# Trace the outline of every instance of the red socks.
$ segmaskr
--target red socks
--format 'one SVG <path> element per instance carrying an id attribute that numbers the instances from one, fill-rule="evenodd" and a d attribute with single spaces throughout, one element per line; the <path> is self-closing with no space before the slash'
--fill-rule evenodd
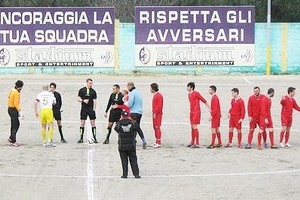
<path id="1" fill-rule="evenodd" d="M 222 144 L 221 137 L 221 136 L 220 132 L 218 132 L 216 133 L 217 137 L 219 146 L 220 145 Z"/>
<path id="2" fill-rule="evenodd" d="M 242 133 L 238 133 L 238 145 L 241 145 L 242 137 Z"/>
<path id="3" fill-rule="evenodd" d="M 251 145 L 252 143 L 254 130 L 250 130 L 248 136 L 248 144 Z"/>
<path id="4" fill-rule="evenodd" d="M 264 133 L 258 133 L 258 146 L 261 146 L 261 142 L 262 136 Z"/>
<path id="5" fill-rule="evenodd" d="M 155 131 L 156 144 L 162 145 L 161 144 L 161 130 L 159 126 L 158 127 L 154 127 Z"/>
<path id="6" fill-rule="evenodd" d="M 281 131 L 280 136 L 280 143 L 284 142 L 283 141 L 285 131 Z"/>
<path id="7" fill-rule="evenodd" d="M 232 143 L 233 136 L 233 132 L 229 132 L 229 143 Z"/>
<path id="8" fill-rule="evenodd" d="M 265 130 L 264 130 L 262 134 L 264 144 L 265 142 L 266 144 L 267 138 L 267 134 Z"/>
<path id="9" fill-rule="evenodd" d="M 216 135 L 218 135 L 216 133 L 212 133 L 212 140 L 211 145 L 214 146 L 215 144 Z"/>
<path id="10" fill-rule="evenodd" d="M 286 132 L 285 137 L 285 143 L 288 143 L 290 135 L 290 133 L 288 132 Z"/>
<path id="11" fill-rule="evenodd" d="M 271 146 L 274 146 L 275 145 L 274 138 L 274 133 L 273 132 L 269 132 L 269 134 Z"/>
<path id="12" fill-rule="evenodd" d="M 199 144 L 199 133 L 198 129 L 192 129 L 192 137 L 191 144 L 195 144 L 195 142 L 198 146 Z"/>

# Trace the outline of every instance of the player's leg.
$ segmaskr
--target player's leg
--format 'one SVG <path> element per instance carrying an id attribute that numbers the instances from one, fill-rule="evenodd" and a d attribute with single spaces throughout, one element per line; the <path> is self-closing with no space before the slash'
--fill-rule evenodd
<path id="1" fill-rule="evenodd" d="M 96 132 L 96 123 L 95 125 L 96 114 L 94 110 L 90 110 L 92 111 L 89 111 L 90 125 L 91 123 L 93 137 L 93 141 L 94 143 L 98 143 L 96 135 L 97 135 Z"/>
<path id="2" fill-rule="evenodd" d="M 134 178 L 140 178 L 138 165 L 137 161 L 137 157 L 135 149 L 134 151 L 129 151 L 128 154 L 129 159 L 133 175 L 136 177 Z"/>
<path id="3" fill-rule="evenodd" d="M 242 135 L 241 128 L 238 128 L 237 131 L 238 146 L 238 148 L 243 148 L 242 143 Z"/>
<path id="4" fill-rule="evenodd" d="M 80 119 L 81 119 L 80 128 L 80 138 L 77 143 L 83 143 L 83 137 L 85 129 L 85 123 L 87 119 L 88 114 L 86 110 L 87 109 L 81 108 Z"/>
<path id="5" fill-rule="evenodd" d="M 289 142 L 290 134 L 290 130 L 291 126 L 287 126 L 285 136 L 285 147 L 290 147 L 288 148 L 293 147 L 287 142 Z"/>
<path id="6" fill-rule="evenodd" d="M 47 124 L 49 128 L 48 131 L 48 142 L 51 147 L 55 147 L 56 146 L 53 141 L 53 122 L 51 122 Z"/>
<path id="7" fill-rule="evenodd" d="M 216 134 L 217 136 L 216 128 L 211 128 L 212 137 L 211 142 L 211 144 L 206 148 L 210 149 L 213 149 L 215 146 Z"/>
<path id="8" fill-rule="evenodd" d="M 57 120 L 58 129 L 60 134 L 62 144 L 63 143 L 67 143 L 67 142 L 64 137 L 62 129 L 62 121 L 61 120 Z"/>
<path id="9" fill-rule="evenodd" d="M 252 147 L 252 142 L 254 133 L 256 126 L 255 119 L 251 119 L 253 120 L 249 123 L 249 128 L 248 139 L 247 143 L 245 147 L 247 149 L 251 149 Z"/>
<path id="10" fill-rule="evenodd" d="M 119 151 L 121 161 L 122 165 L 123 176 L 122 174 L 121 178 L 127 178 L 128 172 L 128 159 L 127 152 L 125 151 Z"/>
<path id="11" fill-rule="evenodd" d="M 287 129 L 287 126 L 282 126 L 282 128 L 280 134 L 280 139 L 279 144 L 280 142 L 280 147 L 285 147 L 285 145 L 283 143 L 284 135 Z"/>
<path id="12" fill-rule="evenodd" d="M 218 147 L 222 147 L 222 141 L 221 137 L 220 128 L 219 129 L 220 125 L 220 122 L 219 125 L 216 129 L 216 135 L 218 140 L 218 144 L 214 147 L 220 148 Z"/>
<path id="13" fill-rule="evenodd" d="M 228 139 L 228 143 L 224 146 L 227 147 L 225 148 L 232 147 L 233 133 L 233 132 L 235 125 L 234 121 L 236 121 L 231 117 L 229 120 L 229 128 Z"/>
<path id="14" fill-rule="evenodd" d="M 106 138 L 103 143 L 104 144 L 109 144 L 109 140 L 112 130 L 112 129 L 114 122 L 112 122 L 109 120 L 107 128 L 108 134 L 107 132 Z"/>
<path id="15" fill-rule="evenodd" d="M 161 128 L 162 116 L 161 114 L 157 114 L 155 119 L 153 119 L 153 126 L 155 134 L 156 141 L 154 145 L 152 146 L 155 147 L 159 147 L 157 148 L 161 147 Z"/>
<path id="16" fill-rule="evenodd" d="M 9 142 L 12 143 L 16 143 L 16 135 L 20 125 L 18 114 L 18 113 L 17 109 L 13 108 L 8 108 L 8 112 L 11 118 L 11 134 L 9 138 Z"/>

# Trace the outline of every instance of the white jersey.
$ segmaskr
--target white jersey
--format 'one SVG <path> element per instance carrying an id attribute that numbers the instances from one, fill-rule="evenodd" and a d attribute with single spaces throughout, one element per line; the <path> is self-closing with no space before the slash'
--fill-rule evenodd
<path id="1" fill-rule="evenodd" d="M 50 108 L 52 109 L 53 104 L 57 103 L 56 102 L 56 99 L 53 93 L 48 91 L 44 91 L 42 92 L 37 95 L 36 99 L 40 104 L 41 109 Z"/>

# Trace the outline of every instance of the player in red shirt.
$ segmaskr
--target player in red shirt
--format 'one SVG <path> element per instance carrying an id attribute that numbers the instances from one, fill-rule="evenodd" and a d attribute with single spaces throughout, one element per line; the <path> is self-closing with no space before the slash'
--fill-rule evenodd
<path id="1" fill-rule="evenodd" d="M 221 111 L 219 99 L 216 93 L 217 89 L 216 86 L 212 85 L 209 88 L 209 94 L 211 94 L 212 95 L 211 100 L 211 114 L 210 118 L 211 124 L 212 140 L 210 145 L 206 148 L 211 149 L 217 147 L 217 148 L 222 146 L 221 136 L 219 128 L 220 127 Z M 216 136 L 218 140 L 218 144 L 216 145 L 215 146 L 215 142 Z"/>
<path id="2" fill-rule="evenodd" d="M 266 96 L 262 97 L 261 102 L 261 114 L 259 126 L 258 143 L 259 144 L 261 144 L 261 137 L 263 133 L 263 131 L 264 133 L 267 127 L 269 131 L 270 142 L 272 144 L 270 145 L 272 149 L 277 149 L 277 147 L 275 144 L 274 140 L 274 136 L 273 123 L 271 115 L 271 109 L 272 101 L 271 99 L 274 95 L 274 90 L 273 88 L 269 88 Z M 262 149 L 261 145 L 258 145 L 258 149 L 261 150 L 263 150 Z"/>
<path id="3" fill-rule="evenodd" d="M 254 92 L 254 94 L 249 97 L 248 102 L 248 109 L 249 123 L 249 127 L 248 142 L 245 147 L 247 149 L 251 149 L 252 147 L 252 143 L 254 131 L 255 131 L 256 127 L 260 128 L 261 109 L 261 103 L 264 96 L 265 95 L 260 94 L 260 88 L 256 86 L 253 90 Z M 264 147 L 266 148 L 268 147 L 266 141 L 267 137 L 265 131 L 261 134 L 258 134 L 258 148 L 261 149 L 261 138 L 263 134 L 264 142 Z"/>
<path id="4" fill-rule="evenodd" d="M 199 148 L 199 132 L 197 126 L 199 124 L 200 124 L 201 115 L 200 102 L 201 100 L 210 110 L 210 108 L 206 100 L 201 96 L 199 92 L 195 91 L 194 92 L 195 87 L 195 83 L 193 82 L 191 82 L 187 84 L 187 91 L 189 92 L 188 96 L 190 104 L 190 113 L 191 133 L 191 141 L 189 145 L 186 146 L 188 147 L 195 148 Z"/>
<path id="5" fill-rule="evenodd" d="M 288 93 L 288 95 L 282 97 L 281 102 L 280 102 L 282 106 L 281 115 L 281 121 L 282 129 L 280 135 L 280 147 L 292 147 L 290 146 L 292 145 L 288 144 L 290 133 L 290 129 L 292 124 L 293 110 L 294 109 L 298 111 L 300 111 L 300 108 L 293 97 L 295 96 L 295 90 L 297 90 L 293 87 L 289 87 L 287 91 Z M 285 136 L 285 144 L 281 143 L 283 142 L 284 134 Z"/>
<path id="6" fill-rule="evenodd" d="M 161 93 L 159 91 L 158 84 L 156 83 L 152 83 L 150 86 L 150 90 L 154 95 L 152 101 L 152 112 L 153 126 L 155 133 L 156 142 L 154 143 L 152 147 L 156 148 L 160 148 L 161 146 L 161 127 L 163 111 L 163 97 Z"/>
<path id="7" fill-rule="evenodd" d="M 245 105 L 243 100 L 239 95 L 239 91 L 237 88 L 233 88 L 231 91 L 232 93 L 231 108 L 228 115 L 230 119 L 229 120 L 229 142 L 227 143 L 225 147 L 232 147 L 233 131 L 235 127 L 238 133 L 238 148 L 242 148 L 242 135 L 241 131 L 242 127 L 242 122 L 245 116 Z"/>

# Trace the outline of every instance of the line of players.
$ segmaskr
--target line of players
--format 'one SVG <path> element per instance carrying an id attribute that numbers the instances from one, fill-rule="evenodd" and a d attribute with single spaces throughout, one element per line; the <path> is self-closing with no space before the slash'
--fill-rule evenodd
<path id="1" fill-rule="evenodd" d="M 213 84 L 209 88 L 209 93 L 212 97 L 210 106 L 199 92 L 195 91 L 195 83 L 191 82 L 187 84 L 188 97 L 190 105 L 191 142 L 186 146 L 192 148 L 199 148 L 199 133 L 198 126 L 200 123 L 201 115 L 200 102 L 204 103 L 211 113 L 210 117 L 212 138 L 211 143 L 207 148 L 211 149 L 223 147 L 220 130 L 221 110 L 219 98 L 216 93 L 217 89 Z M 254 94 L 249 97 L 248 104 L 249 127 L 248 140 L 245 148 L 251 150 L 254 131 L 257 126 L 259 128 L 258 137 L 258 149 L 262 150 L 262 138 L 264 148 L 268 148 L 266 128 L 269 132 L 270 142 L 270 148 L 276 149 L 277 147 L 274 141 L 274 135 L 273 124 L 271 114 L 271 99 L 274 95 L 274 88 L 269 88 L 266 95 L 261 95 L 259 87 L 254 87 Z M 36 98 L 34 104 L 35 115 L 40 119 L 42 126 L 42 138 L 44 146 L 56 147 L 53 141 L 53 124 L 54 118 L 57 122 L 62 144 L 66 143 L 62 131 L 61 117 L 62 107 L 61 95 L 56 90 L 56 83 L 50 83 L 50 92 L 47 84 L 43 86 L 43 92 L 39 93 Z M 118 84 L 113 85 L 113 91 L 109 98 L 104 116 L 107 118 L 109 113 L 107 132 L 106 138 L 102 144 L 108 144 L 113 125 L 120 120 L 122 110 L 125 110 L 130 116 L 140 126 L 143 110 L 143 102 L 141 92 L 136 89 L 133 82 L 129 82 L 126 89 L 121 92 Z M 93 138 L 92 139 L 94 143 L 98 143 L 96 135 L 96 125 L 95 127 L 97 94 L 93 87 L 93 80 L 89 78 L 86 81 L 86 86 L 80 89 L 78 93 L 78 100 L 81 104 L 81 108 L 80 117 L 81 121 L 80 128 L 80 138 L 77 143 L 83 143 L 83 138 L 86 120 L 89 117 L 92 129 Z M 237 129 L 238 148 L 243 148 L 242 143 L 242 123 L 245 117 L 245 107 L 244 100 L 240 97 L 238 87 L 231 90 L 232 96 L 231 107 L 228 113 L 229 121 L 229 129 L 228 142 L 224 147 L 232 147 L 233 134 L 233 130 Z M 294 98 L 296 88 L 289 87 L 287 91 L 288 94 L 282 97 L 281 102 L 282 107 L 281 116 L 281 121 L 282 129 L 280 135 L 280 147 L 292 147 L 289 143 L 290 130 L 292 123 L 293 109 L 300 110 Z M 8 112 L 11 118 L 11 134 L 8 140 L 12 146 L 20 146 L 16 141 L 16 135 L 20 124 L 19 117 L 24 118 L 23 114 L 20 107 L 20 93 L 24 83 L 20 80 L 15 83 L 15 87 L 9 92 L 8 107 Z M 157 148 L 161 148 L 161 125 L 163 113 L 163 96 L 159 91 L 159 85 L 153 82 L 150 86 L 150 90 L 153 94 L 152 107 L 152 113 L 153 125 L 156 141 L 151 147 Z M 139 133 L 142 140 L 144 149 L 147 146 L 143 132 Z M 48 127 L 48 142 L 46 142 L 46 127 Z M 39 104 L 41 109 L 39 114 L 37 108 Z M 218 144 L 214 143 L 218 138 Z M 285 137 L 285 142 L 282 141 Z"/>

